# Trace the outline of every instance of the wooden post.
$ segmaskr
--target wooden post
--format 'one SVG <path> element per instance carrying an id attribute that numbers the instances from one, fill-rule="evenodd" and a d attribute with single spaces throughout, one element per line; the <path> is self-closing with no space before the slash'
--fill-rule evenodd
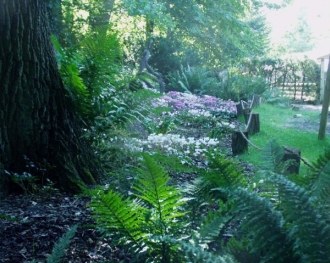
<path id="1" fill-rule="evenodd" d="M 247 131 L 252 135 L 260 132 L 260 124 L 259 113 L 252 113 L 247 124 Z"/>
<path id="2" fill-rule="evenodd" d="M 248 140 L 247 142 L 248 136 L 248 132 L 234 131 L 232 134 L 232 152 L 234 156 L 248 151 Z"/>
<path id="3" fill-rule="evenodd" d="M 299 149 L 287 147 L 284 147 L 284 154 L 282 160 L 285 166 L 285 162 L 292 162 L 287 164 L 289 166 L 285 167 L 284 174 L 299 174 L 300 164 L 301 151 Z"/>
<path id="4" fill-rule="evenodd" d="M 240 116 L 243 115 L 243 110 L 241 102 L 237 102 L 239 103 L 236 103 L 237 115 L 238 118 Z"/>

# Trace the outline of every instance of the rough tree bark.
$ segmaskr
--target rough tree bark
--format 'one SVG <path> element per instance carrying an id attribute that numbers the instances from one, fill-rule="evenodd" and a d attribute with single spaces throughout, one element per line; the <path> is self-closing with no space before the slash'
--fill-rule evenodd
<path id="1" fill-rule="evenodd" d="M 0 169 L 2 166 L 2 176 L 0 180 L 5 191 L 8 187 L 8 178 L 3 171 L 20 173 L 27 170 L 26 160 L 32 161 L 37 168 L 48 164 L 47 175 L 57 183 L 59 187 L 72 192 L 78 192 L 87 184 L 93 184 L 98 178 L 99 171 L 94 163 L 96 159 L 91 155 L 91 150 L 82 137 L 82 132 L 76 120 L 59 74 L 53 48 L 50 39 L 50 32 L 46 14 L 46 8 L 44 0 L 0 0 L 0 128 Z M 35 174 L 41 181 L 43 173 L 38 174 L 38 169 L 34 169 Z"/>

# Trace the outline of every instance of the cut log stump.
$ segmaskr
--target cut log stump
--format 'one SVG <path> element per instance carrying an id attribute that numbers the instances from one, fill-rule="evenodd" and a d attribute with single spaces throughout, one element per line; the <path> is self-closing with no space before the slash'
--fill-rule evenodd
<path id="1" fill-rule="evenodd" d="M 247 132 L 235 131 L 232 134 L 232 151 L 233 155 L 236 155 L 244 153 L 248 151 L 248 141 L 245 139 L 248 138 L 248 132 L 246 131 Z M 243 132 L 244 136 L 242 134 Z M 246 138 L 243 137 L 245 136 Z"/>
<path id="2" fill-rule="evenodd" d="M 284 146 L 284 155 L 282 159 L 282 161 L 286 167 L 285 168 L 284 173 L 287 174 L 299 174 L 300 164 L 301 150 L 294 148 Z"/>
<path id="3" fill-rule="evenodd" d="M 250 114 L 248 115 L 246 125 L 247 123 L 247 131 L 252 135 L 260 132 L 260 124 L 259 113 L 252 113 L 251 116 L 250 120 L 249 118 Z"/>

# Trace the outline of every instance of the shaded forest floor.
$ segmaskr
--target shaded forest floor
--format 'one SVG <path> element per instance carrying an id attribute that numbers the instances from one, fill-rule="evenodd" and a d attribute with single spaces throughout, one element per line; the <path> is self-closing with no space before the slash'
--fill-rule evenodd
<path id="1" fill-rule="evenodd" d="M 54 192 L 47 196 L 23 195 L 12 195 L 0 201 L 0 263 L 10 262 L 12 263 L 33 262 L 45 262 L 47 257 L 51 252 L 54 245 L 69 228 L 78 223 L 79 225 L 78 229 L 70 244 L 63 262 L 69 262 L 73 263 L 84 262 L 100 262 L 104 261 L 111 262 L 130 262 L 129 255 L 117 247 L 111 246 L 111 240 L 104 237 L 92 226 L 94 222 L 91 216 L 91 212 L 88 206 L 89 198 L 77 197 L 63 193 Z M 304 115 L 304 111 L 321 111 L 320 106 L 311 106 L 305 107 L 300 105 L 301 110 L 292 113 L 292 119 L 288 120 L 287 126 L 299 130 L 309 130 L 318 131 L 319 124 L 318 120 L 312 120 L 307 116 Z M 230 147 L 230 142 L 226 141 L 226 147 Z M 298 117 L 294 117 L 295 113 L 303 116 Z M 246 166 L 247 170 L 251 171 L 250 167 Z M 328 125 L 328 133 L 330 133 L 330 129 Z"/>

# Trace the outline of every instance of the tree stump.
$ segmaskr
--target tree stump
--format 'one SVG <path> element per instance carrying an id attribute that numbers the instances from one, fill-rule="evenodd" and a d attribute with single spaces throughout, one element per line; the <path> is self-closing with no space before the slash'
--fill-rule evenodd
<path id="1" fill-rule="evenodd" d="M 246 119 L 248 118 L 247 123 L 246 121 L 247 127 L 247 131 L 252 135 L 260 132 L 260 124 L 259 113 L 253 113 L 251 114 L 250 113 Z M 251 116 L 250 118 L 250 114 Z"/>
<path id="2" fill-rule="evenodd" d="M 248 141 L 246 140 L 248 137 L 248 132 L 246 131 L 244 132 L 238 131 L 234 131 L 232 134 L 232 151 L 233 155 L 237 155 L 248 151 Z M 243 137 L 242 132 L 244 135 Z M 245 137 L 247 138 L 244 138 Z"/>
<path id="3" fill-rule="evenodd" d="M 282 159 L 282 161 L 284 164 L 285 165 L 284 170 L 284 174 L 299 174 L 300 164 L 301 150 L 294 148 L 286 147 L 285 145 L 284 150 L 284 155 Z"/>

